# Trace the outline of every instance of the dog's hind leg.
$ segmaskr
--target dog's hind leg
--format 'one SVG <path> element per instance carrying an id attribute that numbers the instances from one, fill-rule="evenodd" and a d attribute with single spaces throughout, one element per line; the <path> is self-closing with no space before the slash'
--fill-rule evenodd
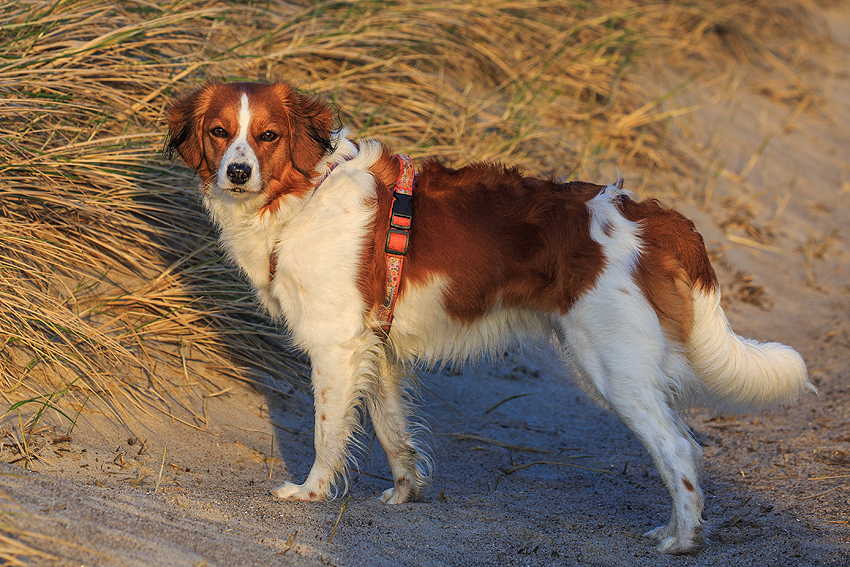
<path id="1" fill-rule="evenodd" d="M 326 347 L 311 354 L 312 376 L 315 404 L 315 422 L 314 441 L 316 456 L 311 470 L 305 482 L 300 485 L 288 482 L 272 491 L 275 496 L 286 499 L 305 501 L 323 500 L 329 496 L 338 476 L 344 472 L 348 455 L 348 446 L 359 423 L 358 407 L 364 390 L 368 388 L 368 379 L 364 371 L 364 357 L 359 351 L 337 347 Z"/>
<path id="2" fill-rule="evenodd" d="M 389 462 L 395 487 L 383 491 L 381 498 L 383 502 L 394 504 L 420 500 L 424 489 L 429 482 L 430 460 L 420 450 L 420 446 L 410 429 L 409 421 L 410 407 L 405 398 L 402 370 L 398 365 L 383 359 L 379 365 L 372 396 L 367 396 L 367 405 L 377 437 L 385 452 Z"/>
<path id="3" fill-rule="evenodd" d="M 671 405 L 671 398 L 679 384 L 665 373 L 665 369 L 679 366 L 675 358 L 682 355 L 671 349 L 651 309 L 634 289 L 607 289 L 603 294 L 591 294 L 582 298 L 562 320 L 563 340 L 578 371 L 601 395 L 648 450 L 672 498 L 672 513 L 668 525 L 650 531 L 645 535 L 660 542 L 657 548 L 660 552 L 674 554 L 694 553 L 706 543 L 702 520 L 703 497 L 699 484 L 702 451 L 690 436 L 687 426 Z"/>

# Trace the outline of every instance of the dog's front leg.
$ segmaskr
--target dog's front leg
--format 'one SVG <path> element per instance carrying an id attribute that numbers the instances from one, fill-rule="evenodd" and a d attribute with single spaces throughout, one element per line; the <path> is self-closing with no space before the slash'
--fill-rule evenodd
<path id="1" fill-rule="evenodd" d="M 314 441 L 316 456 L 311 470 L 305 482 L 300 485 L 288 482 L 272 491 L 275 496 L 282 498 L 303 501 L 323 500 L 329 496 L 338 475 L 344 472 L 349 441 L 359 421 L 356 409 L 359 402 L 363 380 L 358 371 L 357 356 L 352 352 L 342 348 L 322 349 L 320 354 L 311 356 L 315 407 L 315 422 Z"/>

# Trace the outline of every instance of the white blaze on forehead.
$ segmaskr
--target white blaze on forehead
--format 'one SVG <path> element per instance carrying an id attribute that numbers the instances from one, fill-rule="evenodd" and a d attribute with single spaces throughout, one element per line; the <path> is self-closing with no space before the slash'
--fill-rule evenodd
<path id="1" fill-rule="evenodd" d="M 252 114 L 250 108 L 248 93 L 241 94 L 238 116 L 238 132 L 227 149 L 221 161 L 218 172 L 218 186 L 222 189 L 257 193 L 262 189 L 260 165 L 257 157 L 248 140 Z M 251 170 L 250 178 L 245 184 L 238 186 L 231 182 L 227 173 L 228 167 L 232 164 L 243 164 L 249 166 Z"/>
<path id="2" fill-rule="evenodd" d="M 247 143 L 248 130 L 250 125 L 251 115 L 249 107 L 249 101 L 247 93 L 242 93 L 241 97 L 238 124 L 239 130 L 236 139 L 233 143 Z"/>

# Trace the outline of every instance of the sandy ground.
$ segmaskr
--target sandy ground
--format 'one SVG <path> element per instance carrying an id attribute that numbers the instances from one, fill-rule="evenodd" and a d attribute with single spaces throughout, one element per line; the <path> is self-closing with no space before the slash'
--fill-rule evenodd
<path id="1" fill-rule="evenodd" d="M 746 88 L 723 86 L 683 94 L 678 104 L 700 103 L 703 108 L 681 123 L 693 140 L 692 152 L 710 153 L 722 174 L 682 179 L 687 198 L 672 203 L 695 220 L 714 254 L 727 297 L 727 313 L 739 334 L 789 343 L 803 354 L 821 397 L 806 396 L 798 406 L 739 416 L 696 409 L 689 419 L 706 455 L 706 516 L 709 520 L 710 546 L 695 557 L 661 557 L 640 534 L 667 521 L 670 501 L 643 447 L 612 414 L 585 393 L 568 374 L 551 347 L 544 345 L 494 363 L 423 374 L 421 399 L 437 470 L 426 502 L 388 507 L 376 499 L 390 484 L 387 463 L 368 426 L 348 496 L 319 505 L 282 502 L 271 497 L 268 490 L 289 479 L 303 480 L 313 459 L 311 399 L 278 382 L 278 391 L 213 377 L 211 384 L 177 382 L 173 395 L 193 411 L 174 405 L 170 411 L 190 425 L 162 418 L 148 419 L 134 437 L 96 411 L 85 413 L 69 437 L 66 424 L 41 430 L 31 441 L 42 457 L 29 472 L 14 464 L 0 464 L 2 506 L 16 527 L 11 536 L 46 554 L 29 560 L 40 565 L 625 565 L 850 565 L 850 243 L 850 7 L 828 12 L 841 61 L 815 78 L 829 82 L 829 96 L 798 113 Z"/>

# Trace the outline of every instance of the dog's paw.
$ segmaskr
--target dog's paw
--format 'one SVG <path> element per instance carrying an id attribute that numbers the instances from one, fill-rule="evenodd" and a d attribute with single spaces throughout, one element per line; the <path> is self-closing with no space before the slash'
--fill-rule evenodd
<path id="1" fill-rule="evenodd" d="M 660 544 L 656 547 L 657 551 L 664 554 L 679 555 L 688 555 L 697 553 L 704 545 L 688 539 L 684 541 L 673 536 L 663 539 Z"/>
<path id="2" fill-rule="evenodd" d="M 702 527 L 697 528 L 687 537 L 678 536 L 675 532 L 675 529 L 668 526 L 662 526 L 646 533 L 643 536 L 660 542 L 656 549 L 660 553 L 676 555 L 694 554 L 701 550 L 706 544 L 706 540 L 703 532 Z"/>
<path id="3" fill-rule="evenodd" d="M 399 504 L 409 502 L 417 502 L 422 500 L 423 492 L 423 486 L 421 482 L 412 482 L 402 475 L 396 482 L 394 487 L 386 490 L 381 495 L 380 500 L 385 503 L 392 504 Z"/>
<path id="4" fill-rule="evenodd" d="M 281 486 L 270 491 L 276 497 L 283 499 L 301 501 L 319 501 L 325 499 L 325 495 L 315 490 L 310 489 L 306 484 L 299 485 L 288 482 Z"/>
<path id="5" fill-rule="evenodd" d="M 408 496 L 407 492 L 400 492 L 395 487 L 385 490 L 380 497 L 381 502 L 389 504 L 395 504 L 406 503 L 408 500 Z"/>

